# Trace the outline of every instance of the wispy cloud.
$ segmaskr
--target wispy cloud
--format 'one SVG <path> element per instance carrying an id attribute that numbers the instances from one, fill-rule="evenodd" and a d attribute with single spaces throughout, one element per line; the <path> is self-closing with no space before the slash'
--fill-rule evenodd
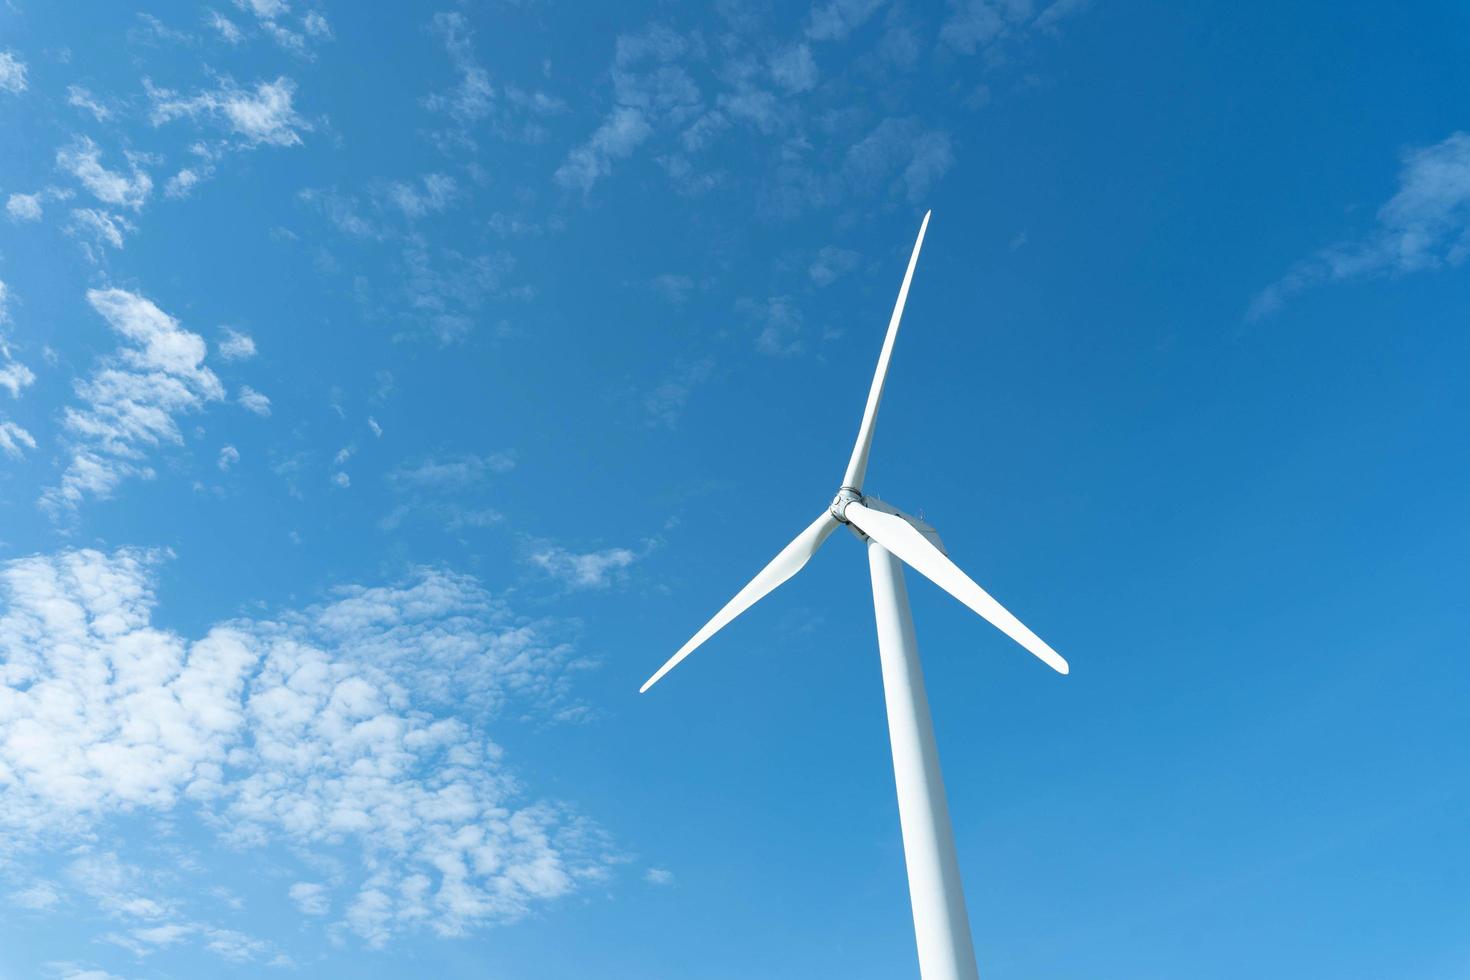
<path id="1" fill-rule="evenodd" d="M 1005 39 L 1024 35 L 1032 31 L 1053 32 L 1062 21 L 1083 11 L 1090 5 L 1090 0 L 1058 0 L 1042 5 L 1029 0 L 950 0 L 950 13 L 940 30 L 940 41 L 956 51 L 968 55 L 984 50 Z"/>
<path id="2" fill-rule="evenodd" d="M 311 125 L 296 113 L 293 104 L 295 83 L 282 75 L 273 81 L 257 83 L 253 90 L 243 89 L 227 78 L 222 79 L 219 88 L 184 97 L 173 91 L 156 87 L 145 78 L 145 87 L 151 103 L 150 117 L 155 126 L 180 118 L 213 119 L 248 146 L 265 144 L 281 147 L 300 145 L 302 132 L 310 131 Z"/>
<path id="3" fill-rule="evenodd" d="M 383 530 L 394 530 L 415 515 L 427 515 L 448 531 L 455 532 L 470 528 L 487 527 L 501 522 L 502 514 L 484 499 L 494 477 L 510 472 L 515 466 L 514 454 L 499 452 L 487 454 L 462 454 L 427 457 L 401 464 L 388 473 L 386 482 L 400 502 L 378 523 Z"/>
<path id="4" fill-rule="evenodd" d="M 58 150 L 56 156 L 56 165 L 77 179 L 83 187 L 104 203 L 137 211 L 141 209 L 152 191 L 152 179 L 138 165 L 140 158 L 135 155 L 129 155 L 130 174 L 110 170 L 101 163 L 101 150 L 89 137 L 80 136 L 71 144 Z"/>
<path id="5" fill-rule="evenodd" d="M 88 497 L 107 498 L 124 478 L 131 476 L 150 478 L 154 471 L 144 462 L 149 451 L 162 445 L 183 443 L 176 416 L 200 410 L 208 401 L 224 398 L 224 388 L 205 363 L 206 343 L 146 298 L 120 288 L 88 290 L 87 299 L 124 343 L 89 376 L 74 385 L 80 405 L 65 409 L 62 424 L 70 442 L 71 458 L 58 486 L 45 490 L 39 502 L 55 519 L 67 515 Z"/>
<path id="6" fill-rule="evenodd" d="M 672 429 L 676 427 L 695 388 L 706 381 L 713 374 L 714 362 L 710 357 L 689 363 L 682 364 L 644 396 L 643 405 L 649 426 L 657 425 Z"/>
<path id="7" fill-rule="evenodd" d="M 24 92 L 28 86 L 28 75 L 27 66 L 12 50 L 0 51 L 0 92 L 12 94 L 18 94 Z"/>
<path id="8" fill-rule="evenodd" d="M 626 158 L 653 134 L 655 126 L 679 126 L 692 121 L 702 108 L 701 92 L 691 76 L 678 62 L 691 49 L 689 40 L 659 24 L 637 33 L 617 37 L 612 72 L 614 106 L 586 142 L 572 150 L 553 176 L 562 187 L 587 193 L 612 170 L 613 162 Z"/>
<path id="9" fill-rule="evenodd" d="M 244 40 L 244 36 L 239 27 L 232 21 L 217 11 L 210 11 L 206 22 L 225 42 L 235 46 Z"/>
<path id="10" fill-rule="evenodd" d="M 809 278 L 817 287 L 826 287 L 855 269 L 860 258 L 857 252 L 835 246 L 826 246 L 820 249 L 808 269 Z"/>
<path id="11" fill-rule="evenodd" d="M 1385 274 L 1403 274 L 1462 263 L 1470 253 L 1470 133 L 1456 132 L 1438 144 L 1404 152 L 1397 192 L 1377 210 L 1375 227 L 1363 238 L 1326 247 L 1300 263 L 1254 298 L 1246 314 L 1253 321 L 1277 311 L 1287 299 L 1317 285 Z"/>
<path id="12" fill-rule="evenodd" d="M 663 274 L 653 278 L 650 284 L 656 294 L 673 306 L 681 306 L 686 302 L 694 288 L 694 282 L 688 275 L 674 274 Z"/>
<path id="13" fill-rule="evenodd" d="M 26 365 L 16 360 L 12 354 L 8 340 L 8 330 L 11 320 L 9 286 L 0 280 L 0 389 L 4 389 L 12 399 L 19 399 L 24 389 L 35 382 L 35 375 Z M 0 413 L 0 452 L 12 459 L 21 458 L 25 452 L 36 448 L 36 441 L 28 431 Z"/>
<path id="14" fill-rule="evenodd" d="M 257 351 L 253 338 L 247 333 L 226 326 L 221 328 L 223 338 L 217 342 L 217 348 L 221 357 L 228 361 L 238 361 L 247 360 L 254 357 Z"/>
<path id="15" fill-rule="evenodd" d="M 755 348 L 763 354 L 781 357 L 789 357 L 800 353 L 805 349 L 803 315 L 796 303 L 789 296 L 774 296 L 761 301 L 742 299 L 736 305 L 755 326 Z"/>
<path id="16" fill-rule="evenodd" d="M 816 5 L 811 11 L 806 32 L 809 37 L 821 41 L 842 41 L 854 30 L 863 25 L 882 4 L 883 0 L 828 0 Z"/>
<path id="17" fill-rule="evenodd" d="M 30 222 L 39 221 L 43 214 L 41 195 L 37 193 L 32 194 L 12 193 L 7 200 L 6 207 L 7 213 L 12 220 L 18 222 Z"/>
<path id="18" fill-rule="evenodd" d="M 463 124 L 474 123 L 488 116 L 491 110 L 494 93 L 488 73 L 475 57 L 473 50 L 473 35 L 463 14 L 455 12 L 442 12 L 434 15 L 429 24 L 429 30 L 444 46 L 459 77 L 457 85 L 448 92 L 429 96 L 424 102 L 431 111 L 446 113 Z"/>
<path id="19" fill-rule="evenodd" d="M 473 127 L 486 122 L 500 137 L 526 142 L 539 142 L 547 135 L 542 119 L 565 111 L 566 105 L 562 99 L 539 90 L 529 90 L 510 84 L 496 87 L 474 52 L 474 34 L 466 17 L 459 12 L 442 12 L 434 15 L 428 26 L 428 32 L 442 43 L 457 77 L 457 83 L 450 89 L 427 96 L 423 104 L 432 112 L 446 116 L 455 123 L 455 129 L 434 135 L 442 145 L 474 148 Z"/>
<path id="20" fill-rule="evenodd" d="M 310 916 L 326 916 L 331 910 L 328 886 L 319 883 L 305 882 L 297 882 L 290 887 L 288 891 L 290 898 L 302 914 Z"/>
<path id="21" fill-rule="evenodd" d="M 271 402 L 269 397 L 249 386 L 245 385 L 241 387 L 237 397 L 237 402 L 248 411 L 262 417 L 267 417 L 271 415 Z"/>
<path id="22" fill-rule="evenodd" d="M 384 196 L 390 204 L 411 219 L 442 211 L 458 196 L 459 188 L 454 178 L 441 173 L 431 173 L 423 176 L 417 184 L 399 181 L 389 182 L 384 189 Z"/>
<path id="23" fill-rule="evenodd" d="M 330 26 L 324 15 L 317 10 L 310 10 L 300 17 L 295 28 L 288 26 L 289 5 L 281 0 L 233 0 L 236 8 L 254 17 L 258 29 L 282 48 L 296 55 L 310 60 L 313 56 L 308 42 L 331 40 L 333 36 Z M 224 40 L 233 45 L 241 42 L 245 38 L 240 28 L 217 12 L 211 11 L 207 22 Z"/>
<path id="24" fill-rule="evenodd" d="M 798 93 L 808 91 L 814 87 L 818 80 L 818 71 L 809 44 L 795 44 L 773 54 L 769 61 L 769 68 L 772 78 L 778 86 L 790 93 Z"/>
<path id="25" fill-rule="evenodd" d="M 639 559 L 639 554 L 627 548 L 614 548 L 578 553 L 557 545 L 539 545 L 530 552 L 529 561 L 566 586 L 573 589 L 604 589 L 623 580 L 626 569 Z"/>
<path id="26" fill-rule="evenodd" d="M 122 249 L 126 235 L 135 231 L 136 227 L 126 216 L 101 209 L 85 208 L 74 208 L 70 213 L 70 219 L 66 227 L 66 233 L 78 241 L 87 257 L 94 263 L 100 263 L 106 254 L 103 246 L 113 249 Z"/>
<path id="27" fill-rule="evenodd" d="M 481 484 L 492 475 L 506 473 L 515 467 L 514 455 L 501 452 L 486 455 L 464 454 L 442 457 L 427 457 L 416 462 L 400 465 L 388 474 L 389 485 L 403 490 L 426 490 L 463 489 Z"/>

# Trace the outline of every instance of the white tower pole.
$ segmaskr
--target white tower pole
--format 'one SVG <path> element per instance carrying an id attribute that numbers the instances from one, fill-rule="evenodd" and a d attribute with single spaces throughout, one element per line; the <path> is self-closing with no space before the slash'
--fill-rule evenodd
<path id="1" fill-rule="evenodd" d="M 923 980 L 979 980 L 951 825 L 909 603 L 900 560 L 871 538 L 867 539 L 886 706 L 920 970 Z"/>

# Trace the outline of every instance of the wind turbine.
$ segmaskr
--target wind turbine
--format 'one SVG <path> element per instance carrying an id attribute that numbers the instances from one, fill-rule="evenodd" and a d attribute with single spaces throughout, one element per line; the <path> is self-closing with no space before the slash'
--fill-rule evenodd
<path id="1" fill-rule="evenodd" d="M 857 438 L 843 481 L 828 509 L 793 540 L 639 689 L 642 694 L 719 630 L 801 570 L 835 529 L 844 525 L 867 544 L 890 738 L 918 955 L 923 980 L 977 980 L 977 971 L 950 819 L 901 562 L 908 564 L 1061 674 L 1069 673 L 1066 661 L 950 561 L 936 531 L 926 523 L 862 492 L 876 418 L 897 332 L 930 216 L 924 216 L 888 327 Z"/>

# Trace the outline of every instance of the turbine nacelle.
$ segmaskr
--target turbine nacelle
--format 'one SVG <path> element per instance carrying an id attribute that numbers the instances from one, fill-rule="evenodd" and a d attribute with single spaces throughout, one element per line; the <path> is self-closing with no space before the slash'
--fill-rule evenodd
<path id="1" fill-rule="evenodd" d="M 847 526 L 848 530 L 861 541 L 868 541 L 870 536 L 845 516 L 848 505 L 858 503 L 869 509 L 901 518 L 928 540 L 943 554 L 947 556 L 947 551 L 936 529 L 920 518 L 913 516 L 871 495 L 865 495 L 848 487 L 840 489 L 832 504 L 830 511 L 835 519 Z"/>

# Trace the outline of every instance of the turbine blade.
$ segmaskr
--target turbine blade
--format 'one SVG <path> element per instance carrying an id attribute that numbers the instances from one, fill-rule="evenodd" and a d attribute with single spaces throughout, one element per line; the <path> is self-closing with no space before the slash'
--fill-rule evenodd
<path id="1" fill-rule="evenodd" d="M 890 359 L 915 268 L 932 210 L 924 216 L 890 321 L 880 355 L 855 446 L 843 480 L 843 486 L 860 489 L 864 478 L 877 415 Z"/>
<path id="2" fill-rule="evenodd" d="M 1064 659 L 971 579 L 933 544 L 903 518 L 869 508 L 858 502 L 848 503 L 844 513 L 847 519 L 907 564 L 963 603 L 1061 674 L 1067 674 L 1070 668 Z"/>
<path id="3" fill-rule="evenodd" d="M 640 694 L 645 692 L 705 641 L 761 599 L 800 571 L 839 523 L 829 511 L 825 513 L 795 538 L 640 688 Z"/>

